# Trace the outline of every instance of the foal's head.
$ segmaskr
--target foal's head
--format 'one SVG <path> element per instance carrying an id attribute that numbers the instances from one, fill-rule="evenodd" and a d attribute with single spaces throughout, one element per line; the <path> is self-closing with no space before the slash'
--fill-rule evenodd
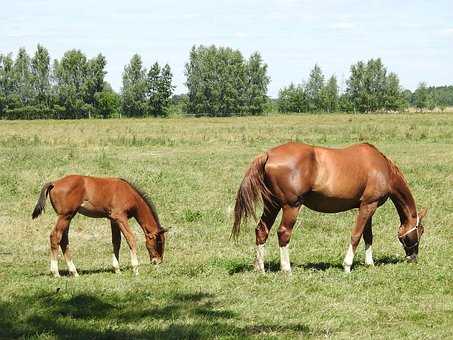
<path id="1" fill-rule="evenodd" d="M 151 262 L 154 264 L 158 264 L 162 262 L 163 258 L 164 251 L 165 245 L 165 234 L 167 230 L 163 228 L 159 228 L 161 229 L 156 233 L 151 234 L 151 233 L 147 235 L 146 240 L 146 244 L 150 257 Z"/>
<path id="2" fill-rule="evenodd" d="M 424 232 L 424 228 L 422 220 L 426 215 L 427 209 L 423 208 L 417 215 L 417 221 L 415 226 L 407 226 L 401 225 L 398 237 L 404 248 L 406 255 L 406 259 L 411 262 L 415 262 L 417 258 L 419 247 L 419 243 L 422 236 Z"/>

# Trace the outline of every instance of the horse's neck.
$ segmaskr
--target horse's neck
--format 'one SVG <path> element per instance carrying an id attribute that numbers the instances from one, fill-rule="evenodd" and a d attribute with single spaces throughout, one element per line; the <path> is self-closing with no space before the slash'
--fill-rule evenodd
<path id="1" fill-rule="evenodd" d="M 152 210 L 144 200 L 140 196 L 137 203 L 137 210 L 135 218 L 142 228 L 148 232 L 154 234 L 158 232 L 160 228 L 157 218 Z"/>
<path id="2" fill-rule="evenodd" d="M 390 197 L 394 204 L 400 217 L 401 225 L 410 225 L 416 222 L 417 216 L 415 200 L 414 199 L 405 180 L 400 173 L 395 173 L 392 183 L 392 192 Z"/>

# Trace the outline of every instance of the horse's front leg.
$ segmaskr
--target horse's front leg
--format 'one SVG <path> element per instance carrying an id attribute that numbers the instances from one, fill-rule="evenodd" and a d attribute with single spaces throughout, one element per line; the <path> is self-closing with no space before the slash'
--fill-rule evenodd
<path id="1" fill-rule="evenodd" d="M 116 222 L 112 221 L 111 220 L 112 241 L 113 250 L 112 261 L 112 265 L 115 273 L 120 273 L 119 258 L 120 249 L 121 243 L 121 235 L 120 228 Z"/>
<path id="2" fill-rule="evenodd" d="M 270 205 L 269 203 L 265 205 L 263 213 L 261 218 L 255 230 L 256 240 L 256 258 L 254 264 L 255 271 L 256 270 L 264 273 L 265 271 L 264 263 L 265 253 L 265 244 L 268 238 L 269 233 L 271 228 L 280 209 L 279 207 Z"/>
<path id="3" fill-rule="evenodd" d="M 278 240 L 280 248 L 280 261 L 281 271 L 291 273 L 291 268 L 289 256 L 289 249 L 288 249 L 294 225 L 297 219 L 297 216 L 299 212 L 300 206 L 295 207 L 291 206 L 284 206 L 283 209 L 283 213 L 281 222 L 280 226 L 278 230 Z"/>
<path id="4" fill-rule="evenodd" d="M 377 207 L 377 202 L 370 203 L 363 203 L 360 205 L 359 212 L 357 216 L 356 225 L 352 231 L 351 240 L 350 244 L 343 262 L 344 269 L 348 274 L 351 270 L 351 267 L 353 263 L 354 256 L 361 237 L 364 231 L 364 229 L 367 223 L 371 218 L 375 211 Z"/>
<path id="5" fill-rule="evenodd" d="M 136 239 L 132 229 L 129 227 L 128 219 L 126 215 L 121 214 L 117 216 L 112 215 L 112 219 L 119 227 L 121 232 L 124 236 L 129 246 L 130 250 L 131 264 L 133 269 L 133 273 L 138 276 L 138 261 L 136 245 Z"/>

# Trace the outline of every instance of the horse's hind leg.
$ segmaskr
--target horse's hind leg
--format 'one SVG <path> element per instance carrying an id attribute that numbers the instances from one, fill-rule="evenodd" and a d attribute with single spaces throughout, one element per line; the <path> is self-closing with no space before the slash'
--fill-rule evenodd
<path id="1" fill-rule="evenodd" d="M 265 271 L 264 265 L 265 249 L 265 244 L 267 240 L 270 230 L 281 207 L 272 205 L 268 203 L 264 206 L 264 210 L 260 220 L 255 230 L 257 250 L 256 251 L 256 259 L 254 264 L 255 270 L 263 272 Z"/>
<path id="2" fill-rule="evenodd" d="M 50 259 L 50 270 L 54 277 L 59 277 L 58 262 L 58 256 L 59 246 L 64 232 L 69 226 L 71 216 L 67 216 L 59 215 L 55 226 L 50 235 L 50 252 L 51 250 Z"/>
<path id="3" fill-rule="evenodd" d="M 69 221 L 68 224 L 67 228 L 63 231 L 62 236 L 60 243 L 61 248 L 69 270 L 69 274 L 75 277 L 78 277 L 79 275 L 74 264 L 72 260 L 71 254 L 69 246 Z"/>
<path id="4" fill-rule="evenodd" d="M 288 247 L 291 237 L 294 225 L 297 219 L 298 214 L 301 206 L 284 206 L 282 218 L 280 226 L 278 230 L 278 238 L 280 249 L 280 257 L 281 271 L 291 273 L 291 267 L 289 257 L 289 251 Z"/>
<path id="5" fill-rule="evenodd" d="M 350 272 L 356 250 L 365 227 L 369 220 L 371 222 L 371 218 L 375 211 L 377 207 L 377 202 L 370 203 L 362 203 L 359 209 L 359 212 L 357 216 L 356 225 L 352 232 L 351 238 L 351 242 L 348 248 L 343 264 L 345 272 L 349 273 Z"/>
<path id="6" fill-rule="evenodd" d="M 121 234 L 120 229 L 117 223 L 113 221 L 111 221 L 112 241 L 113 248 L 112 263 L 115 273 L 120 273 L 119 260 L 119 254 L 121 243 Z"/>
<path id="7" fill-rule="evenodd" d="M 365 264 L 368 265 L 373 266 L 374 264 L 372 253 L 372 243 L 373 239 L 372 228 L 372 217 L 370 217 L 367 222 L 364 230 L 363 237 L 365 244 Z"/>

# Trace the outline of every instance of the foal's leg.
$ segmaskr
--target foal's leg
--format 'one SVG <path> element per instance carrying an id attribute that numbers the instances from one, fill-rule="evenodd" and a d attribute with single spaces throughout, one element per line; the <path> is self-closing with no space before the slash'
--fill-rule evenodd
<path id="1" fill-rule="evenodd" d="M 373 239 L 372 228 L 372 217 L 370 217 L 367 222 L 364 230 L 363 237 L 365 244 L 365 264 L 368 265 L 373 266 L 374 264 L 372 253 L 372 243 Z"/>
<path id="2" fill-rule="evenodd" d="M 122 216 L 115 219 L 114 220 L 118 225 L 128 244 L 130 249 L 131 261 L 132 268 L 135 275 L 138 275 L 138 262 L 136 246 L 136 240 L 135 235 L 129 225 L 128 220 L 126 216 Z"/>
<path id="3" fill-rule="evenodd" d="M 357 216 L 356 225 L 352 231 L 351 242 L 348 248 L 343 264 L 345 272 L 349 273 L 350 272 L 356 250 L 366 224 L 371 218 L 375 211 L 377 207 L 377 201 L 372 203 L 362 203 L 359 209 L 359 212 Z"/>
<path id="4" fill-rule="evenodd" d="M 280 249 L 280 257 L 281 271 L 291 273 L 291 267 L 289 257 L 289 250 L 288 248 L 292 233 L 294 224 L 295 224 L 300 208 L 300 206 L 295 207 L 291 206 L 284 206 L 283 209 L 283 213 L 281 222 L 280 226 L 278 230 L 278 238 Z"/>
<path id="5" fill-rule="evenodd" d="M 255 270 L 265 272 L 264 262 L 265 252 L 265 244 L 267 240 L 270 230 L 280 209 L 280 207 L 269 204 L 265 205 L 263 213 L 259 222 L 255 230 L 257 250 L 256 251 L 256 259 L 254 264 Z"/>
<path id="6" fill-rule="evenodd" d="M 71 275 L 75 277 L 78 277 L 79 275 L 74 264 L 72 260 L 71 253 L 69 247 L 69 235 L 68 237 L 69 229 L 69 224 L 68 222 L 68 226 L 63 232 L 60 244 L 62 251 L 68 267 L 69 273 Z"/>
<path id="7" fill-rule="evenodd" d="M 121 235 L 120 228 L 116 222 L 112 221 L 111 220 L 112 241 L 113 248 L 112 263 L 115 273 L 120 273 L 119 262 L 119 254 L 121 243 Z"/>
<path id="8" fill-rule="evenodd" d="M 67 216 L 59 215 L 56 224 L 53 229 L 50 235 L 50 270 L 54 277 L 59 277 L 58 262 L 58 255 L 59 247 L 62 237 L 64 231 L 68 228 L 71 217 Z"/>

